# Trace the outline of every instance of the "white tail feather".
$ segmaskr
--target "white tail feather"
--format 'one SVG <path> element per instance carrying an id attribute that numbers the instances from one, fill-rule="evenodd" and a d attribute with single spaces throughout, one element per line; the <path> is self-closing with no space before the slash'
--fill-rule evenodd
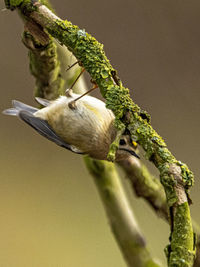
<path id="1" fill-rule="evenodd" d="M 2 112 L 4 115 L 18 116 L 19 110 L 18 110 L 15 108 L 9 108 L 11 109 L 7 109 Z"/>
<path id="2" fill-rule="evenodd" d="M 36 113 L 34 112 L 38 111 L 38 109 L 31 106 L 25 104 L 19 101 L 15 100 L 13 100 L 12 103 L 13 107 L 18 110 L 21 111 L 19 110 L 24 110 L 28 111 L 32 113 Z"/>

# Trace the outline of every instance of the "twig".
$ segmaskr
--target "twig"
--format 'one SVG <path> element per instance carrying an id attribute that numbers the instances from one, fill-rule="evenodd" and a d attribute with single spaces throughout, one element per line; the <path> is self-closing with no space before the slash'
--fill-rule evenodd
<path id="1" fill-rule="evenodd" d="M 115 168 L 114 164 L 109 162 L 103 161 L 99 161 L 92 159 L 88 157 L 85 157 L 85 162 L 87 166 L 89 171 L 93 177 L 96 184 L 106 211 L 109 221 L 111 228 L 127 262 L 128 266 L 133 267 L 142 267 L 155 266 L 161 266 L 152 259 L 147 249 L 146 249 L 144 237 L 142 235 L 132 212 L 128 202 L 126 196 Z"/>
<path id="2" fill-rule="evenodd" d="M 126 160 L 122 161 L 119 162 L 119 164 L 123 169 L 130 181 L 132 185 L 133 190 L 134 190 L 136 195 L 145 199 L 150 206 L 154 209 L 157 214 L 162 217 L 169 222 L 169 217 L 168 210 L 165 193 L 163 188 L 161 184 L 158 179 L 151 175 L 147 168 L 141 161 L 134 157 L 130 157 Z"/>
<path id="3" fill-rule="evenodd" d="M 167 204 L 166 199 L 163 188 L 161 184 L 158 179 L 151 174 L 145 165 L 141 161 L 134 157 L 131 157 L 126 160 L 119 163 L 129 179 L 132 185 L 132 187 L 136 195 L 145 199 L 149 205 L 153 208 L 158 215 L 169 223 L 169 217 Z M 192 219 L 192 224 L 195 232 L 197 235 L 197 243 L 196 247 L 197 249 L 196 256 L 193 267 L 200 267 L 200 228 L 198 224 Z"/>
<path id="4" fill-rule="evenodd" d="M 44 31 L 38 24 L 33 21 L 26 21 L 24 28 L 25 29 L 22 38 L 24 45 L 29 49 L 30 71 L 36 79 L 35 84 L 35 95 L 43 98 L 50 99 L 55 99 L 64 92 L 64 87 L 65 83 L 61 73 L 60 62 L 57 56 L 57 47 L 51 36 Z"/>

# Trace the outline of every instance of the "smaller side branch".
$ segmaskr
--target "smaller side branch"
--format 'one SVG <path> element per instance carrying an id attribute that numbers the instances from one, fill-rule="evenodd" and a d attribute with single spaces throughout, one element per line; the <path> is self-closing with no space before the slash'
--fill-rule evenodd
<path id="1" fill-rule="evenodd" d="M 136 195 L 145 199 L 149 205 L 153 208 L 158 215 L 159 215 L 170 224 L 169 218 L 169 214 L 165 195 L 164 190 L 159 180 L 151 174 L 145 165 L 139 160 L 133 157 L 129 157 L 126 161 L 121 161 L 119 164 L 126 174 L 132 185 L 132 187 Z M 196 256 L 193 267 L 200 267 L 200 229 L 198 224 L 192 219 L 192 224 L 195 232 L 197 236 L 196 249 Z M 180 188 L 180 184 L 175 187 Z"/>
<path id="2" fill-rule="evenodd" d="M 55 99 L 60 95 L 64 93 L 64 88 L 65 82 L 63 78 L 61 73 L 60 62 L 57 55 L 57 46 L 52 37 L 44 31 L 42 27 L 35 22 L 31 20 L 25 20 L 24 31 L 22 36 L 22 40 L 24 44 L 28 49 L 30 72 L 36 78 L 35 85 L 35 96 L 48 99 Z"/>
<path id="3" fill-rule="evenodd" d="M 168 260 L 169 266 L 174 266 L 187 267 L 193 265 L 195 253 L 194 237 L 189 205 L 187 201 L 187 195 L 185 191 L 184 185 L 181 173 L 181 168 L 175 164 L 172 163 L 169 167 L 169 174 L 174 180 L 174 184 L 172 185 L 176 193 L 177 199 L 176 204 L 170 207 L 171 223 L 171 229 L 172 229 L 170 238 L 171 242 L 166 251 L 166 255 L 168 256 Z M 187 248 L 189 247 L 194 249 L 190 251 Z M 165 177 L 160 177 L 164 179 L 165 184 Z"/>
<path id="4" fill-rule="evenodd" d="M 104 205 L 111 228 L 120 247 L 128 266 L 141 267 L 156 267 L 161 266 L 153 260 L 148 250 L 147 250 L 144 238 L 138 226 L 135 218 L 127 199 L 118 175 L 115 169 L 114 164 L 106 161 L 100 161 L 85 157 L 85 162 L 87 167 L 89 171 L 93 177 L 96 185 L 100 194 L 102 201 Z"/>
<path id="5" fill-rule="evenodd" d="M 147 202 L 155 211 L 155 212 L 169 222 L 169 217 L 168 210 L 165 193 L 163 187 L 160 182 L 160 181 L 150 174 L 149 170 L 147 168 L 141 161 L 134 157 L 129 157 L 128 159 L 124 161 L 120 161 L 119 164 L 122 168 L 126 174 L 130 181 L 132 185 L 132 187 L 138 197 L 143 197 Z"/>

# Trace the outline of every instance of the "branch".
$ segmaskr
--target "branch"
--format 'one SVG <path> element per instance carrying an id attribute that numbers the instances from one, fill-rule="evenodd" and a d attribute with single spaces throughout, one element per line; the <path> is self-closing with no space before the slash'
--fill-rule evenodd
<path id="1" fill-rule="evenodd" d="M 44 32 L 40 25 L 39 25 L 33 21 L 25 21 L 24 30 L 25 28 L 22 38 L 24 45 L 29 49 L 30 71 L 36 79 L 35 84 L 36 85 L 35 92 L 35 96 L 37 96 L 48 99 L 54 99 L 63 93 L 65 83 L 63 78 L 61 74 L 60 62 L 57 56 L 57 47 L 52 37 L 48 34 Z"/>
<path id="2" fill-rule="evenodd" d="M 169 215 L 168 210 L 165 193 L 161 184 L 158 179 L 151 175 L 147 168 L 141 161 L 134 157 L 130 157 L 126 160 L 122 161 L 119 162 L 119 164 L 125 172 L 131 183 L 136 195 L 145 199 L 150 206 L 154 209 L 157 214 L 169 222 Z"/>
<path id="3" fill-rule="evenodd" d="M 165 194 L 161 184 L 149 171 L 145 165 L 138 159 L 133 157 L 129 157 L 126 161 L 120 161 L 119 164 L 125 172 L 131 183 L 136 195 L 145 199 L 149 205 L 153 208 L 158 215 L 169 223 L 169 217 Z M 195 232 L 197 236 L 196 249 L 197 249 L 193 267 L 200 267 L 200 228 L 198 224 L 192 219 L 192 224 Z"/>
<path id="4" fill-rule="evenodd" d="M 146 158 L 152 161 L 160 172 L 160 178 L 165 190 L 168 206 L 170 210 L 171 231 L 170 242 L 167 251 L 168 262 L 169 266 L 182 266 L 180 267 L 192 266 L 194 258 L 194 242 L 192 225 L 188 201 L 188 191 L 193 183 L 193 175 L 186 165 L 175 159 L 175 158 L 167 148 L 165 143 L 162 139 L 151 126 L 149 120 L 149 115 L 143 111 L 131 100 L 128 89 L 123 87 L 121 82 L 117 76 L 116 72 L 111 65 L 104 53 L 102 45 L 97 42 L 93 37 L 77 27 L 73 25 L 68 21 L 64 21 L 56 16 L 46 7 L 36 2 L 33 4 L 28 0 L 12 0 L 12 5 L 6 0 L 7 6 L 12 9 L 18 7 L 24 15 L 33 20 L 48 31 L 54 38 L 58 39 L 60 43 L 66 45 L 73 53 L 86 70 L 89 72 L 92 78 L 100 88 L 102 94 L 106 100 L 107 107 L 111 109 L 114 113 L 116 118 L 115 123 L 116 128 L 120 131 L 124 129 L 129 132 L 133 140 L 139 143 L 143 148 L 146 153 Z"/>
<path id="5" fill-rule="evenodd" d="M 107 214 L 111 228 L 127 262 L 128 266 L 132 267 L 133 266 L 138 267 L 159 266 L 151 257 L 148 250 L 146 249 L 144 237 L 142 235 L 140 231 L 127 199 L 114 165 L 115 164 L 104 161 L 99 161 L 92 159 L 88 157 L 85 157 L 85 162 L 88 169 L 94 179 L 99 192 Z"/>

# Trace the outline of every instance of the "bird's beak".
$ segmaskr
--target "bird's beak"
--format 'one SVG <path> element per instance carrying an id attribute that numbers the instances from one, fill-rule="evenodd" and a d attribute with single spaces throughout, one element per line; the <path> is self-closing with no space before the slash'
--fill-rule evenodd
<path id="1" fill-rule="evenodd" d="M 120 150 L 122 150 L 126 151 L 137 158 L 140 159 L 140 158 L 136 153 L 134 150 L 126 148 L 120 148 Z"/>

